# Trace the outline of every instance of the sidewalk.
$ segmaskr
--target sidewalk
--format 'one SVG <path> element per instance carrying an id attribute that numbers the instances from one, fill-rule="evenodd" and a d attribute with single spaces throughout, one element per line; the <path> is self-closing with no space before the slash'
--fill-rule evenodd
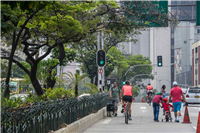
<path id="1" fill-rule="evenodd" d="M 117 117 L 108 117 L 104 119 L 103 119 L 86 130 L 84 133 L 112 133 L 117 132 L 124 133 L 128 132 L 141 133 L 195 133 L 195 129 L 193 128 L 192 128 L 191 124 L 182 124 L 183 117 L 184 115 L 182 110 L 182 115 L 183 115 L 180 119 L 180 123 L 175 123 L 174 120 L 174 116 L 172 122 L 163 122 L 161 121 L 163 117 L 162 114 L 162 109 L 160 109 L 160 113 L 159 118 L 160 122 L 154 122 L 153 119 L 153 111 L 152 106 L 150 106 L 146 103 L 133 103 L 132 106 L 132 121 L 129 121 L 129 124 L 125 124 L 125 119 L 121 113 L 120 114 L 121 108 L 121 106 L 119 106 L 118 115 Z M 173 117 L 173 113 L 172 111 L 172 115 Z"/>

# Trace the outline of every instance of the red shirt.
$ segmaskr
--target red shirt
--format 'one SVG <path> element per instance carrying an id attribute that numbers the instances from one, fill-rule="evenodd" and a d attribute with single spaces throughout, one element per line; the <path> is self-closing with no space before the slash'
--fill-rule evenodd
<path id="1" fill-rule="evenodd" d="M 160 100 L 162 100 L 162 96 L 160 95 L 155 95 L 153 101 L 153 103 L 160 103 Z"/>
<path id="2" fill-rule="evenodd" d="M 152 90 L 154 88 L 150 85 L 147 85 L 146 88 L 146 90 Z"/>
<path id="3" fill-rule="evenodd" d="M 172 100 L 173 104 L 175 102 L 181 102 L 181 95 L 183 94 L 182 89 L 177 86 L 175 86 L 175 87 L 171 89 L 170 94 L 172 96 Z"/>
<path id="4" fill-rule="evenodd" d="M 174 106 L 168 103 L 163 103 L 161 108 L 165 107 L 164 108 L 164 110 L 170 110 L 169 106 L 173 107 Z"/>
<path id="5" fill-rule="evenodd" d="M 132 96 L 132 90 L 133 90 L 132 86 L 128 85 L 124 85 L 122 89 L 124 92 L 124 94 L 122 95 L 127 96 Z"/>

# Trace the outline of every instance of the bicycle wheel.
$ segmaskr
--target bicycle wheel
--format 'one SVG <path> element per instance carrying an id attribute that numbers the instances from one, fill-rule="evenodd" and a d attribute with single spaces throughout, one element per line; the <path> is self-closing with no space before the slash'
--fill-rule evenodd
<path id="1" fill-rule="evenodd" d="M 125 123 L 128 124 L 129 114 L 128 106 L 126 106 L 125 119 Z"/>

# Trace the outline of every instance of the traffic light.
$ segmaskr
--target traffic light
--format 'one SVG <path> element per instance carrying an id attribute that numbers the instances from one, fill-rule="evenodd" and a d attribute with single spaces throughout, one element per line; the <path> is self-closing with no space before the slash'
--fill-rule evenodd
<path id="1" fill-rule="evenodd" d="M 106 55 L 105 51 L 101 50 L 100 49 L 97 53 L 97 65 L 101 67 L 103 67 L 106 63 Z"/>
<path id="2" fill-rule="evenodd" d="M 162 56 L 157 56 L 157 65 L 158 67 L 162 67 L 163 63 L 162 65 Z"/>
<path id="3" fill-rule="evenodd" d="M 23 87 L 21 85 L 20 89 L 23 90 Z"/>
<path id="4" fill-rule="evenodd" d="M 126 77 L 127 76 L 123 76 L 123 85 L 125 85 Z"/>

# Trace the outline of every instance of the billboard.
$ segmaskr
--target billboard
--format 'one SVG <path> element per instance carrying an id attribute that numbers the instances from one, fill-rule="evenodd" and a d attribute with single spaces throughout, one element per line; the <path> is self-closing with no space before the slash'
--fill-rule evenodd
<path id="1" fill-rule="evenodd" d="M 176 75 L 181 73 L 182 67 L 182 50 L 180 47 L 179 49 L 175 49 L 174 56 L 175 54 L 174 59 L 174 77 L 176 81 Z"/>

